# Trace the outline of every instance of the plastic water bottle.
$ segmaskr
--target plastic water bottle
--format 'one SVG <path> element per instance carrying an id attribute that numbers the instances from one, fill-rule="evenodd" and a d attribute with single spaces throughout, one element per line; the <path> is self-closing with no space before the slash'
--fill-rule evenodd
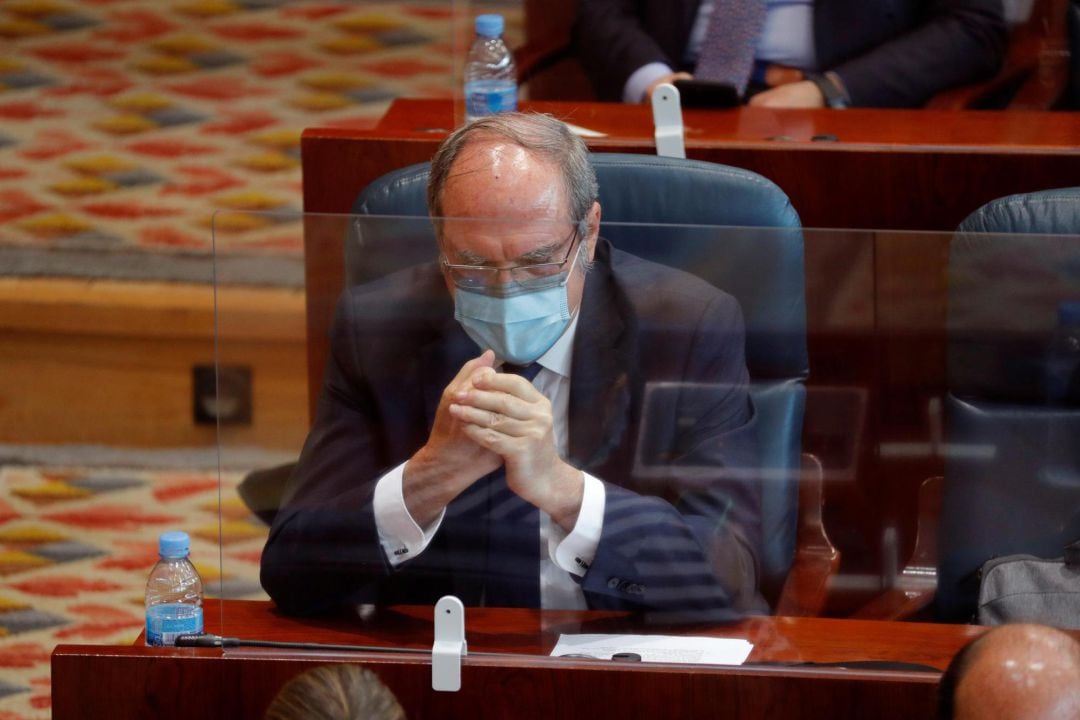
<path id="1" fill-rule="evenodd" d="M 502 39 L 504 20 L 502 16 L 497 14 L 478 15 L 475 22 L 476 37 L 468 53 L 465 72 L 466 121 L 498 113 L 515 111 L 517 107 L 517 91 L 516 68 L 512 55 Z"/>
<path id="2" fill-rule="evenodd" d="M 1058 406 L 1080 405 L 1080 301 L 1067 301 L 1059 304 L 1057 311 L 1057 326 L 1048 344 L 1045 360 L 1045 387 L 1048 404 Z"/>
<path id="3" fill-rule="evenodd" d="M 150 573 L 145 592 L 146 626 L 146 644 L 150 646 L 173 646 L 177 636 L 187 634 L 201 634 L 203 630 L 203 585 L 200 577 L 189 559 L 190 539 L 187 533 L 179 531 L 162 533 L 159 539 L 159 560 Z"/>

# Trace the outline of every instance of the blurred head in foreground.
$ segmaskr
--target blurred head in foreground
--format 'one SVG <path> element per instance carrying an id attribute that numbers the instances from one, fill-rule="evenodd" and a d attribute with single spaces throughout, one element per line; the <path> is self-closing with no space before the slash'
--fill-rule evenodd
<path id="1" fill-rule="evenodd" d="M 374 673 L 360 666 L 341 663 L 315 667 L 300 674 L 283 686 L 266 712 L 265 720 L 405 720 L 405 713 L 393 694 Z"/>
<path id="2" fill-rule="evenodd" d="M 969 720 L 1075 720 L 1080 719 L 1080 644 L 1071 636 L 1049 627 L 1030 624 L 1012 624 L 995 628 L 970 643 L 954 657 L 940 683 L 939 716 L 944 719 Z"/>

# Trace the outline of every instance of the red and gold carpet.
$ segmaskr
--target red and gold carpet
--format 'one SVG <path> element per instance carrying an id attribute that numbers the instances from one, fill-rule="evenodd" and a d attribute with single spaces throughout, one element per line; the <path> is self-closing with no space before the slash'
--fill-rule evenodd
<path id="1" fill-rule="evenodd" d="M 233 210 L 217 228 L 218 253 L 262 255 L 301 247 L 300 223 L 278 223 L 244 212 L 300 209 L 299 135 L 308 125 L 370 127 L 394 96 L 451 96 L 450 0 L 398 2 L 291 2 L 277 0 L 8 0 L 0 4 L 0 238 L 0 261 L 9 273 L 200 281 L 200 277 L 174 277 L 183 267 L 160 261 L 162 254 L 208 254 L 211 245 L 210 218 L 215 209 Z M 520 13 L 513 2 L 473 2 L 473 7 L 505 4 L 511 41 L 520 36 Z M 291 277 L 300 282 L 299 266 Z"/>
<path id="2" fill-rule="evenodd" d="M 258 583 L 258 565 L 267 528 L 246 509 L 234 490 L 241 474 L 223 472 L 220 491 L 217 471 L 147 470 L 116 468 L 73 468 L 11 465 L 0 467 L 0 698 L 0 720 L 48 717 L 50 706 L 49 654 L 57 643 L 129 644 L 135 640 L 143 624 L 143 592 L 146 576 L 156 560 L 156 538 L 164 529 L 184 529 L 192 535 L 192 557 L 203 579 L 208 595 L 244 598 L 265 598 Z"/>

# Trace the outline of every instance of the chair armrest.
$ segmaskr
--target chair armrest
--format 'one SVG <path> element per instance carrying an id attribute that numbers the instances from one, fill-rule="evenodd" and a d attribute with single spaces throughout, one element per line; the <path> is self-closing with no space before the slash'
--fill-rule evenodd
<path id="1" fill-rule="evenodd" d="M 822 516 L 824 501 L 822 467 L 819 460 L 812 455 L 804 453 L 799 481 L 799 512 L 795 555 L 774 614 L 785 616 L 819 616 L 827 598 L 829 581 L 839 567 L 840 553 L 832 544 L 824 527 Z"/>
<path id="2" fill-rule="evenodd" d="M 1047 110 L 1055 108 L 1065 95 L 1069 77 L 1069 52 L 1066 50 L 1047 48 L 1042 51 L 1037 66 L 1015 92 L 1007 108 L 1014 110 Z"/>
<path id="3" fill-rule="evenodd" d="M 943 479 L 940 475 L 924 480 L 919 491 L 916 543 L 911 558 L 897 577 L 894 585 L 855 612 L 852 617 L 861 619 L 894 620 L 909 619 L 929 607 L 935 596 L 937 583 L 937 530 L 940 517 Z"/>
<path id="4" fill-rule="evenodd" d="M 572 56 L 572 47 L 569 39 L 565 33 L 552 33 L 529 41 L 513 51 L 517 70 L 518 84 L 524 84 L 537 74 L 563 60 Z"/>
<path id="5" fill-rule="evenodd" d="M 936 94 L 926 103 L 925 108 L 940 110 L 961 110 L 978 108 L 994 97 L 1019 84 L 1022 85 L 1031 79 L 1035 69 L 1033 65 L 1028 67 L 1012 66 L 1004 67 L 990 80 L 968 84 L 944 90 Z"/>
<path id="6" fill-rule="evenodd" d="M 289 463 L 270 468 L 255 470 L 248 473 L 237 487 L 238 493 L 247 508 L 268 526 L 272 525 L 286 492 L 287 484 L 297 463 Z"/>
<path id="7" fill-rule="evenodd" d="M 1065 0 L 1037 0 L 1028 20 L 1012 29 L 1005 58 L 997 74 L 990 79 L 942 91 L 931 98 L 925 106 L 932 109 L 955 110 L 1004 105 L 1007 109 L 1026 110 L 1048 110 L 1054 108 L 1064 95 L 1068 80 L 1068 45 Z"/>

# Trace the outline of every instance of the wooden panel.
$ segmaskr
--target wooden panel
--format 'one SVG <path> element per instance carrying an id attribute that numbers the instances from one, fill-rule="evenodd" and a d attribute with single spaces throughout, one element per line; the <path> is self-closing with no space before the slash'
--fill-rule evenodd
<path id="1" fill-rule="evenodd" d="M 222 718 L 259 720 L 282 685 L 300 672 L 326 662 L 354 662 L 374 671 L 398 698 L 409 718 L 463 718 L 552 717 L 587 720 L 610 717 L 639 718 L 693 718 L 714 716 L 720 709 L 729 718 L 864 718 L 903 719 L 932 716 L 937 681 L 934 675 L 885 673 L 870 677 L 837 671 L 798 672 L 767 669 L 678 671 L 614 664 L 597 667 L 568 667 L 565 661 L 520 662 L 469 657 L 462 670 L 463 689 L 456 693 L 432 692 L 430 664 L 398 655 L 313 658 L 269 653 L 247 658 L 190 656 L 165 658 L 113 653 L 79 654 L 72 648 L 61 648 L 53 660 L 53 718 L 90 720 Z"/>
<path id="2" fill-rule="evenodd" d="M 693 627 L 693 633 L 748 638 L 756 644 L 750 663 L 779 663 L 734 668 L 617 663 L 545 657 L 561 632 L 643 631 L 632 618 L 620 613 L 491 609 L 471 609 L 465 614 L 470 653 L 463 663 L 463 687 L 460 693 L 431 692 L 429 657 L 375 652 L 349 654 L 254 650 L 179 649 L 59 645 L 53 653 L 53 718 L 179 718 L 202 717 L 259 718 L 282 684 L 303 669 L 325 662 L 360 662 L 376 672 L 398 697 L 409 717 L 494 718 L 518 716 L 526 706 L 530 717 L 709 717 L 722 707 L 725 717 L 836 718 L 904 718 L 933 716 L 936 672 L 877 671 L 815 667 L 812 663 L 888 660 L 943 667 L 962 645 L 985 630 L 979 627 L 792 618 L 760 618 L 725 627 Z M 255 638 L 430 648 L 432 628 L 430 607 L 385 608 L 363 619 L 303 620 L 279 616 L 269 603 L 225 601 L 225 628 L 230 635 Z M 207 628 L 219 630 L 219 605 L 207 603 Z"/>
<path id="3" fill-rule="evenodd" d="M 0 443 L 81 443 L 149 447 L 211 446 L 218 442 L 214 426 L 194 425 L 192 402 L 192 366 L 215 364 L 214 288 L 208 286 L 73 280 L 0 278 L 0 365 L 5 369 L 0 382 Z M 253 374 L 253 424 L 228 429 L 228 442 L 298 451 L 306 431 L 304 300 L 302 291 L 222 287 L 218 294 L 220 344 L 217 349 L 223 363 L 250 366 Z"/>

